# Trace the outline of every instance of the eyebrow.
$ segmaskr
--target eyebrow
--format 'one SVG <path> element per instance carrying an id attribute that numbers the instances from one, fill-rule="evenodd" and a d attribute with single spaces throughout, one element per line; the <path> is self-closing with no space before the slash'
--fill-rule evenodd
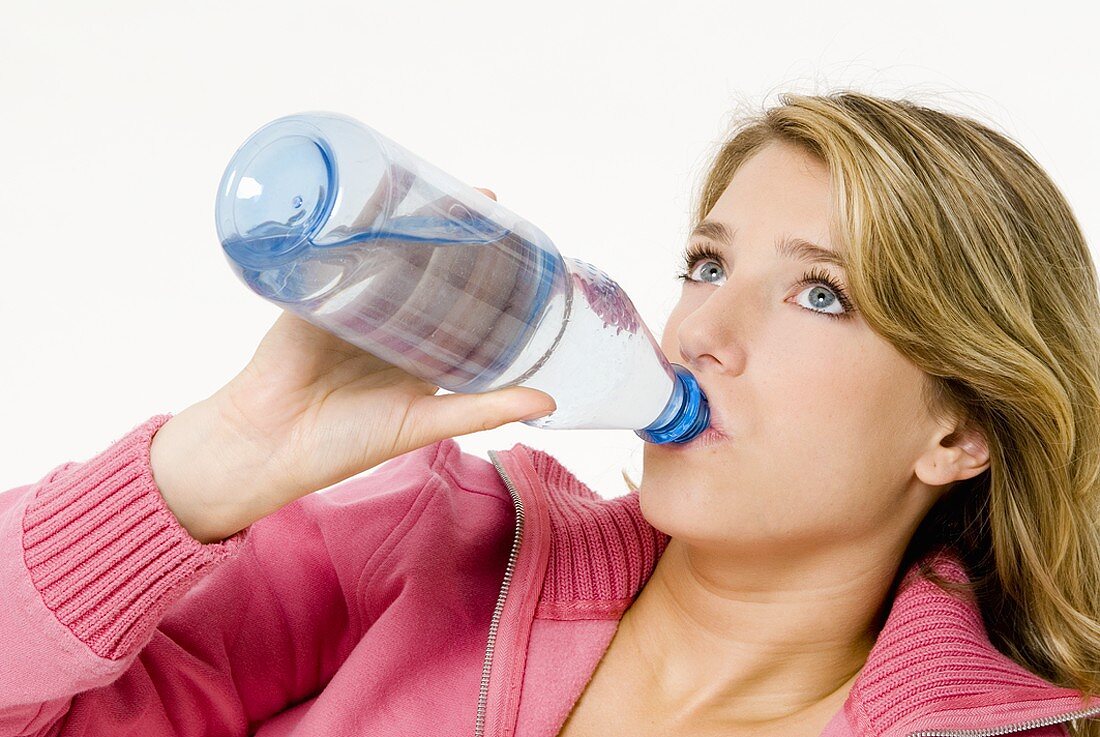
<path id="1" fill-rule="evenodd" d="M 847 261 L 844 255 L 836 251 L 825 248 L 801 238 L 787 236 L 776 241 L 775 250 L 780 257 L 809 263 L 829 263 L 847 271 Z M 732 248 L 733 234 L 725 224 L 716 221 L 704 220 L 698 224 L 692 232 L 691 237 L 703 237 L 723 244 Z"/>

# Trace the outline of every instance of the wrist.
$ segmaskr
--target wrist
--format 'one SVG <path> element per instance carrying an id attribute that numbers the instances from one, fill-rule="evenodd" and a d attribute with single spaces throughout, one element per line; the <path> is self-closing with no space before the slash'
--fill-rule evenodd
<path id="1" fill-rule="evenodd" d="M 192 537 L 205 544 L 220 541 L 245 528 L 257 519 L 248 509 L 258 506 L 250 496 L 252 489 L 262 489 L 265 483 L 259 472 L 263 468 L 260 459 L 250 459 L 247 449 L 237 448 L 227 428 L 222 427 L 212 406 L 204 400 L 173 416 L 154 434 L 150 447 L 150 464 L 154 480 L 168 508 Z"/>

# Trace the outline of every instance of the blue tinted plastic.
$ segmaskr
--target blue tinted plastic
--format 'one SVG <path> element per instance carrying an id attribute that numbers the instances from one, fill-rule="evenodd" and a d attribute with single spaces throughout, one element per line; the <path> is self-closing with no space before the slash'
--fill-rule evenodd
<path id="1" fill-rule="evenodd" d="M 517 384 L 538 389 L 553 396 L 559 407 L 552 415 L 525 424 L 549 428 L 643 428 L 648 442 L 674 442 L 700 430 L 709 416 L 698 384 L 677 375 L 620 287 L 604 273 L 580 260 L 563 258 L 549 237 L 529 222 L 357 120 L 341 114 L 321 111 L 281 117 L 256 130 L 234 154 L 220 181 L 215 216 L 224 253 L 238 277 L 258 295 L 419 378 L 452 392 L 483 392 Z"/>

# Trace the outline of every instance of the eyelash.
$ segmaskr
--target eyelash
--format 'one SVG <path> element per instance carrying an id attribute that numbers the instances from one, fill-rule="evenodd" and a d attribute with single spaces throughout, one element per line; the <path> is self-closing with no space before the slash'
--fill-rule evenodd
<path id="1" fill-rule="evenodd" d="M 802 308 L 832 319 L 840 319 L 850 317 L 852 313 L 856 311 L 845 290 L 828 274 L 815 268 L 802 276 L 797 286 L 805 286 L 811 284 L 823 284 L 833 291 L 845 311 L 841 314 L 831 313 L 813 309 Z M 676 278 L 686 282 L 695 282 L 690 273 L 700 260 L 711 260 L 721 263 L 721 256 L 710 247 L 693 244 L 686 248 L 683 255 L 684 271 L 678 274 Z"/>

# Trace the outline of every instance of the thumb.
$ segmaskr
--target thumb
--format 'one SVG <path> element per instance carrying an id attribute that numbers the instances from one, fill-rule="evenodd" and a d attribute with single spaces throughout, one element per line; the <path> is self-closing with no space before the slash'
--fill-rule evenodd
<path id="1" fill-rule="evenodd" d="M 531 419 L 544 416 L 556 410 L 556 403 L 550 395 L 535 389 L 520 387 L 507 387 L 495 391 L 474 394 L 456 393 L 439 396 L 425 397 L 425 416 L 432 429 L 428 432 L 437 437 L 452 437 L 495 428 L 510 422 Z"/>

